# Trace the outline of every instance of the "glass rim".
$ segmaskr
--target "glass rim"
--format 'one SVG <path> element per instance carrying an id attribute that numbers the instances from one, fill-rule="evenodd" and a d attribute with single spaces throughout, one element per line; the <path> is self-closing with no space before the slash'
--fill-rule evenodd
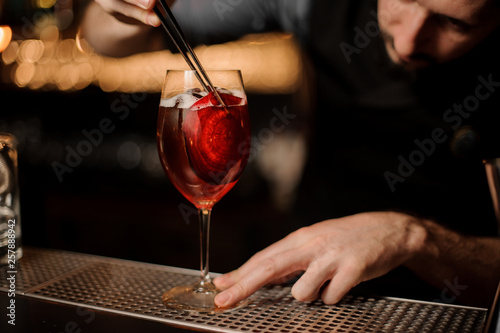
<path id="1" fill-rule="evenodd" d="M 212 69 L 205 69 L 206 72 L 240 72 L 241 74 L 241 69 L 220 69 L 214 68 Z M 196 73 L 197 71 L 189 69 L 167 69 L 166 72 L 189 72 Z"/>
<path id="2" fill-rule="evenodd" d="M 166 69 L 165 76 L 161 91 L 161 99 L 168 99 L 193 88 L 199 88 L 203 90 L 207 90 L 208 83 L 204 82 L 206 80 L 201 80 L 196 71 L 191 69 Z M 241 69 L 227 68 L 223 69 L 217 68 L 212 68 L 205 71 L 207 75 L 214 87 L 224 87 L 229 90 L 235 89 L 243 92 L 246 97 L 243 76 Z"/>

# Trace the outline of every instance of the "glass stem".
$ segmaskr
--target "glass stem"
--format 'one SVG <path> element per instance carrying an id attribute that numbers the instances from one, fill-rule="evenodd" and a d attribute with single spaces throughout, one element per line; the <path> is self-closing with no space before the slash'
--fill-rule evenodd
<path id="1" fill-rule="evenodd" d="M 207 284 L 211 284 L 211 278 L 209 272 L 209 233 L 210 225 L 211 209 L 199 209 L 200 231 L 200 240 L 201 274 L 201 278 L 200 285 L 202 286 Z"/>

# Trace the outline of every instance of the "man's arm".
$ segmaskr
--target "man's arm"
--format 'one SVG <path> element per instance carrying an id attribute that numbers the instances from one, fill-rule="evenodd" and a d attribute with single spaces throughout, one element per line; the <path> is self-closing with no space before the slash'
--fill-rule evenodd
<path id="1" fill-rule="evenodd" d="M 442 290 L 454 284 L 458 292 L 454 294 L 460 299 L 472 305 L 488 306 L 500 277 L 500 239 L 463 236 L 440 226 L 431 221 L 418 219 L 405 214 L 392 212 L 375 212 L 359 214 L 338 219 L 328 220 L 300 229 L 255 255 L 240 268 L 216 279 L 215 284 L 222 289 L 228 289 L 216 296 L 216 303 L 220 306 L 229 306 L 249 296 L 266 284 L 284 279 L 297 272 L 305 272 L 292 288 L 292 293 L 295 298 L 302 301 L 310 301 L 320 297 L 327 304 L 337 303 L 351 289 L 360 283 L 383 275 L 401 265 L 406 265 L 424 279 Z"/>
<path id="2" fill-rule="evenodd" d="M 468 236 L 453 232 L 433 222 L 424 220 L 422 224 L 427 231 L 428 236 L 422 250 L 415 254 L 414 258 L 404 264 L 413 271 L 425 281 L 442 291 L 441 296 L 443 302 L 451 301 L 455 297 L 467 304 L 488 307 L 500 280 L 500 237 L 486 237 Z"/>
<path id="3" fill-rule="evenodd" d="M 173 13 L 191 45 L 221 43 L 236 39 L 250 33 L 258 33 L 272 31 L 283 31 L 295 33 L 299 38 L 306 34 L 308 25 L 305 21 L 309 12 L 310 1 L 302 0 L 245 0 L 228 2 L 189 0 L 169 0 Z M 126 56 L 134 53 L 157 50 L 165 48 L 167 39 L 165 33 L 162 29 L 153 29 L 161 24 L 152 10 L 156 0 L 95 0 L 89 6 L 83 18 L 80 31 L 82 36 L 93 46 L 96 52 L 111 56 Z"/>

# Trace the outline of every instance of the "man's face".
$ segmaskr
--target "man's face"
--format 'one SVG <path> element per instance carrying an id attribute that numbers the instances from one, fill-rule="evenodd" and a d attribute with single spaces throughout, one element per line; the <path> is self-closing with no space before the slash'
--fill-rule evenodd
<path id="1" fill-rule="evenodd" d="M 500 24 L 500 5 L 493 4 L 495 0 L 378 0 L 378 18 L 388 55 L 395 63 L 411 70 L 419 69 L 446 62 L 466 54 L 497 28 Z"/>

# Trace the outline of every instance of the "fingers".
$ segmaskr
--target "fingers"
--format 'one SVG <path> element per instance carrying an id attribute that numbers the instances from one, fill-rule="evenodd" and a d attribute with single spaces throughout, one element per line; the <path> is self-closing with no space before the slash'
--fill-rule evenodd
<path id="1" fill-rule="evenodd" d="M 357 238 L 354 237 L 355 243 L 348 237 L 338 237 L 334 239 L 321 228 L 328 224 L 323 224 L 313 228 L 305 228 L 293 233 L 255 255 L 242 266 L 236 270 L 217 278 L 215 282 L 218 288 L 227 289 L 218 295 L 215 300 L 217 305 L 225 307 L 230 306 L 247 297 L 269 282 L 274 281 L 281 282 L 291 274 L 305 269 L 305 272 L 292 288 L 292 294 L 298 301 L 311 301 L 317 299 L 320 294 L 327 305 L 336 303 L 353 287 L 362 281 L 362 278 L 371 275 L 366 272 L 367 267 L 364 255 L 358 251 L 353 251 L 352 247 L 357 246 Z"/>
<path id="2" fill-rule="evenodd" d="M 306 271 L 298 281 L 293 286 L 291 292 L 294 298 L 300 301 L 314 301 L 321 295 L 322 301 L 326 304 L 336 304 L 355 286 L 362 281 L 361 278 L 362 269 L 353 265 L 345 265 L 336 269 L 335 263 L 330 263 L 330 266 L 325 266 L 320 262 L 311 263 Z M 215 301 L 218 306 L 230 306 L 249 296 L 253 293 L 272 280 L 279 282 L 280 278 L 268 278 L 272 276 L 278 277 L 281 276 L 281 279 L 289 278 L 293 274 L 297 274 L 297 270 L 287 273 L 283 273 L 288 271 L 285 262 L 281 262 L 281 256 L 277 256 L 275 260 L 271 259 L 264 262 L 256 270 L 237 282 L 232 284 L 230 288 L 217 296 Z M 227 273 L 226 275 L 218 278 L 230 278 Z M 307 259 L 302 263 L 306 265 Z M 286 254 L 292 256 L 296 254 Z"/>
<path id="3" fill-rule="evenodd" d="M 239 279 L 230 287 L 216 296 L 215 301 L 216 305 L 223 307 L 228 307 L 246 298 L 262 287 L 270 281 L 282 277 L 299 270 L 303 269 L 307 264 L 307 255 L 300 251 L 294 250 L 290 250 L 275 256 L 268 257 L 255 266 L 253 270 L 248 272 Z M 232 282 L 232 279 L 231 272 L 225 277 Z M 225 281 L 220 279 L 217 283 Z"/>
<path id="4" fill-rule="evenodd" d="M 318 263 L 312 263 L 300 279 L 296 282 L 292 288 L 291 292 L 294 298 L 300 301 L 311 301 L 316 300 L 319 296 L 320 290 L 325 283 L 332 278 L 332 273 L 330 269 L 331 267 L 326 266 L 324 267 L 318 267 Z"/>
<path id="5" fill-rule="evenodd" d="M 228 306 L 241 300 L 271 281 L 282 281 L 284 277 L 299 270 L 305 270 L 305 272 L 292 288 L 292 296 L 301 301 L 311 301 L 321 295 L 324 303 L 329 304 L 337 303 L 355 286 L 360 282 L 380 276 L 401 264 L 401 252 L 407 239 L 406 237 L 395 237 L 394 222 L 373 215 L 367 215 L 324 221 L 306 228 L 302 228 L 255 255 L 240 268 L 217 279 L 216 284 L 227 289 L 216 297 L 216 305 Z"/>
<path id="6" fill-rule="evenodd" d="M 238 274 L 233 271 L 214 278 L 213 282 L 219 290 L 224 290 L 230 287 L 236 283 L 236 281 L 233 277 L 233 275 Z"/>
<path id="7" fill-rule="evenodd" d="M 303 272 L 305 271 L 297 271 L 292 273 L 291 273 L 279 278 L 275 279 L 272 280 L 267 283 L 270 285 L 275 285 L 289 283 L 291 279 L 295 278 L 301 274 L 305 273 Z"/>
<path id="8" fill-rule="evenodd" d="M 237 282 L 233 277 L 238 273 L 234 272 L 231 272 L 218 277 L 214 279 L 214 282 L 219 289 L 224 290 L 232 286 Z M 301 270 L 300 271 L 296 271 L 281 277 L 274 279 L 265 284 L 274 285 L 283 284 L 289 282 L 293 278 L 305 272 Z"/>
<path id="9" fill-rule="evenodd" d="M 96 0 L 97 3 L 106 11 L 121 21 L 130 24 L 138 21 L 150 26 L 158 26 L 161 24 L 159 20 L 152 10 L 155 5 L 156 1 L 154 0 Z"/>
<path id="10" fill-rule="evenodd" d="M 269 282 L 276 281 L 282 282 L 298 272 L 306 269 L 317 252 L 314 245 L 318 242 L 313 241 L 311 246 L 310 241 L 315 238 L 317 233 L 312 228 L 302 228 L 256 254 L 238 269 L 215 279 L 215 283 L 219 289 L 228 289 L 216 297 L 216 304 L 220 306 L 229 306 L 247 297 Z M 301 277 L 302 282 L 295 286 L 295 297 L 300 300 L 309 300 L 317 297 L 320 289 L 324 282 L 331 278 L 331 272 L 328 272 L 328 263 L 316 264 L 317 269 L 308 268 L 305 278 Z"/>
<path id="11" fill-rule="evenodd" d="M 335 304 L 339 302 L 351 289 L 361 282 L 361 271 L 358 267 L 352 266 L 348 266 L 341 269 L 339 269 L 338 273 L 334 275 L 332 279 L 326 286 L 321 295 L 322 301 L 326 304 Z"/>
<path id="12" fill-rule="evenodd" d="M 154 7 L 155 3 L 155 0 L 124 0 L 124 2 L 126 2 L 132 5 L 135 5 L 145 10 L 150 10 Z"/>
<path id="13" fill-rule="evenodd" d="M 337 263 L 331 262 L 326 265 L 323 259 L 312 263 L 304 274 L 295 284 L 292 288 L 291 292 L 295 299 L 302 301 L 313 301 L 317 299 L 321 296 L 322 301 L 326 304 L 336 304 L 354 287 L 362 281 L 361 275 L 363 271 L 360 267 L 353 264 L 343 264 L 337 268 Z"/>
<path id="14" fill-rule="evenodd" d="M 232 286 L 244 277 L 257 269 L 266 258 L 271 258 L 290 250 L 298 247 L 299 244 L 305 241 L 300 232 L 295 232 L 291 234 L 252 256 L 249 260 L 238 269 L 218 277 L 213 281 L 219 289 L 226 289 Z M 273 278 L 273 280 L 283 278 L 283 276 L 278 276 Z M 292 271 L 288 273 L 294 273 Z"/>

